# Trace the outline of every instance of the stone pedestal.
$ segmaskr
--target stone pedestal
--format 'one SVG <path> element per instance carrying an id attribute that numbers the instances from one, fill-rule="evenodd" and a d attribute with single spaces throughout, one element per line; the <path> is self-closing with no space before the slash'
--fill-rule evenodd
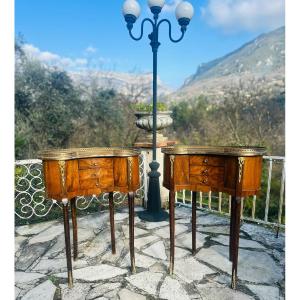
<path id="1" fill-rule="evenodd" d="M 161 148 L 174 145 L 177 142 L 173 141 L 168 141 L 163 143 L 158 144 L 157 151 L 157 161 L 160 165 L 158 172 L 159 171 L 161 175 L 159 178 L 160 184 L 160 191 L 162 207 L 164 208 L 165 207 L 168 200 L 169 195 L 169 191 L 165 188 L 162 186 L 163 180 L 164 159 L 164 155 L 161 151 Z M 135 143 L 134 146 L 135 148 L 139 148 L 145 156 L 146 160 L 146 168 L 147 174 L 151 171 L 149 165 L 149 164 L 152 160 L 152 145 L 150 142 L 149 144 L 145 143 Z M 146 196 L 145 203 L 145 209 L 147 206 L 147 198 Z M 147 178 L 147 191 L 148 189 L 148 184 L 149 178 Z"/>

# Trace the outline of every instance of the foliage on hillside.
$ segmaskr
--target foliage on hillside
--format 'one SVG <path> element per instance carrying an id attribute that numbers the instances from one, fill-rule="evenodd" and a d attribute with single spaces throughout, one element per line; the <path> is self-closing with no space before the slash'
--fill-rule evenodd
<path id="1" fill-rule="evenodd" d="M 131 146 L 136 139 L 138 130 L 134 123 L 134 108 L 129 98 L 121 95 L 112 90 L 104 90 L 92 85 L 89 90 L 81 90 L 74 85 L 68 74 L 64 71 L 43 65 L 38 61 L 25 56 L 19 43 L 16 45 L 15 102 L 15 150 L 17 159 L 35 158 L 39 149 L 54 148 L 104 146 Z"/>
<path id="2" fill-rule="evenodd" d="M 218 145 L 250 145 L 263 146 L 267 147 L 269 153 L 273 155 L 284 155 L 285 104 L 285 94 L 274 94 L 272 91 L 264 89 L 263 82 L 255 81 L 249 81 L 247 84 L 240 82 L 239 87 L 228 88 L 224 94 L 224 101 L 218 104 L 212 104 L 203 96 L 173 104 L 172 110 L 174 119 L 173 129 L 171 133 L 176 139 L 185 144 Z"/>

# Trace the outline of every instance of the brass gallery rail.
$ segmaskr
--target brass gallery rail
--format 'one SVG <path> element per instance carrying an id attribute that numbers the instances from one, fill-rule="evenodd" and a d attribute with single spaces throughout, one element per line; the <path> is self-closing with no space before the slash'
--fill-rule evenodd
<path id="1" fill-rule="evenodd" d="M 16 218 L 26 219 L 30 222 L 31 217 L 44 217 L 56 206 L 60 207 L 59 203 L 54 200 L 50 201 L 45 199 L 43 179 L 42 178 L 42 161 L 36 160 L 23 160 L 15 162 L 15 210 Z M 258 217 L 256 211 L 257 207 L 256 196 L 251 197 L 251 211 L 250 216 L 244 216 L 244 209 L 242 209 L 242 218 L 257 223 L 269 225 L 279 228 L 284 228 L 283 220 L 284 214 L 284 210 L 285 168 L 285 157 L 277 156 L 264 156 L 265 176 L 264 182 L 261 195 L 265 195 L 264 199 L 259 199 L 264 201 L 264 216 Z M 212 193 L 200 193 L 198 197 L 198 207 L 207 211 L 229 215 L 231 202 L 230 196 L 220 193 L 216 196 Z M 148 164 L 146 154 L 142 152 L 139 165 L 140 169 L 141 187 L 137 192 L 137 197 L 147 202 L 147 168 Z M 87 210 L 93 202 L 98 202 L 105 206 L 108 205 L 108 194 L 102 194 L 89 197 L 78 197 L 76 203 L 79 210 Z M 176 193 L 176 203 L 189 207 L 191 207 L 191 191 L 184 191 Z M 275 190 L 276 194 L 272 196 L 278 203 L 276 210 L 276 220 L 270 221 L 269 215 L 271 199 L 271 194 Z M 127 196 L 120 193 L 115 193 L 114 198 L 116 205 L 123 203 Z M 242 208 L 244 208 L 243 204 L 248 199 L 242 199 Z M 274 170 L 276 168 L 277 175 L 274 179 Z M 214 208 L 213 202 L 217 202 Z M 276 184 L 276 191 L 274 188 Z"/>

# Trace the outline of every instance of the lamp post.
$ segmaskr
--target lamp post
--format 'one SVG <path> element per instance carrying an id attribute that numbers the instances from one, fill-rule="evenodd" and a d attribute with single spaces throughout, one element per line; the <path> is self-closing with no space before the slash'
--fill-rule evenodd
<path id="1" fill-rule="evenodd" d="M 133 26 L 140 15 L 141 10 L 139 4 L 136 0 L 126 0 L 123 5 L 123 13 L 130 36 L 133 40 L 138 41 L 142 39 L 144 32 L 144 23 L 149 22 L 152 26 L 152 32 L 148 35 L 153 54 L 153 137 L 152 148 L 153 156 L 152 161 L 149 165 L 151 170 L 149 173 L 149 183 L 147 209 L 145 213 L 140 214 L 140 217 L 145 220 L 152 221 L 158 221 L 166 219 L 168 215 L 161 207 L 160 187 L 159 182 L 160 173 L 158 171 L 160 165 L 156 159 L 157 155 L 156 150 L 157 145 L 156 141 L 157 117 L 157 55 L 160 44 L 159 39 L 159 28 L 163 23 L 167 23 L 169 30 L 169 37 L 172 42 L 176 43 L 182 40 L 185 34 L 188 25 L 194 13 L 193 5 L 186 1 L 180 2 L 176 8 L 176 17 L 181 28 L 181 36 L 177 39 L 173 39 L 171 32 L 171 22 L 167 19 L 163 19 L 158 21 L 160 13 L 165 3 L 165 0 L 148 0 L 148 5 L 153 15 L 153 19 L 147 18 L 144 19 L 141 24 L 141 32 L 139 36 L 135 37 L 132 32 Z"/>

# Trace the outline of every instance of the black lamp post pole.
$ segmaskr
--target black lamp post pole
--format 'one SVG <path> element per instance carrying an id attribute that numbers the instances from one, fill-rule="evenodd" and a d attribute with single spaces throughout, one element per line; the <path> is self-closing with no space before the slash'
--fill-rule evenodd
<path id="1" fill-rule="evenodd" d="M 169 37 L 172 42 L 177 43 L 183 39 L 187 26 L 191 20 L 183 17 L 179 21 L 181 28 L 181 36 L 177 39 L 173 39 L 171 35 L 171 24 L 169 20 L 163 19 L 158 22 L 158 18 L 161 11 L 161 7 L 152 7 L 151 10 L 153 14 L 153 20 L 146 18 L 141 22 L 141 33 L 139 37 L 134 37 L 132 33 L 133 24 L 136 21 L 136 17 L 132 15 L 125 15 L 125 19 L 127 23 L 127 27 L 131 38 L 137 41 L 141 40 L 143 36 L 144 24 L 147 21 L 151 23 L 153 31 L 148 35 L 153 54 L 153 137 L 152 148 L 153 156 L 152 161 L 149 165 L 151 170 L 148 174 L 149 176 L 149 185 L 148 194 L 147 211 L 139 213 L 139 217 L 145 220 L 152 221 L 158 221 L 165 220 L 168 216 L 167 212 L 161 209 L 160 185 L 159 180 L 160 174 L 158 170 L 160 165 L 157 161 L 157 141 L 156 137 L 157 125 L 157 55 L 160 44 L 158 40 L 159 32 L 159 28 L 162 23 L 166 22 L 169 27 Z"/>

